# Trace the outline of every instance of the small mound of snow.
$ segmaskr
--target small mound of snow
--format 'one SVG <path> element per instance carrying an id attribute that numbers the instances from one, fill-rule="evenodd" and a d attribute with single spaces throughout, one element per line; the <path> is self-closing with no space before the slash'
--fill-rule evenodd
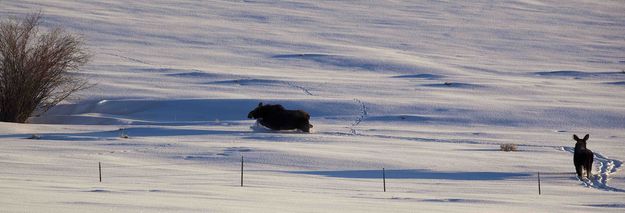
<path id="1" fill-rule="evenodd" d="M 87 192 L 104 193 L 110 193 L 113 191 L 102 189 L 95 189 L 86 191 Z"/>
<path id="2" fill-rule="evenodd" d="M 576 79 L 589 78 L 612 78 L 616 77 L 621 76 L 625 77 L 625 75 L 621 72 L 596 72 L 580 71 L 563 70 L 559 71 L 549 71 L 535 72 L 534 75 L 537 76 L 547 77 L 564 78 L 572 78 Z"/>
<path id="3" fill-rule="evenodd" d="M 225 75 L 217 74 L 213 73 L 209 73 L 200 71 L 193 71 L 189 72 L 182 72 L 178 73 L 166 74 L 166 75 L 171 77 L 190 78 L 196 79 L 200 78 L 211 79 L 225 77 Z"/>
<path id="4" fill-rule="evenodd" d="M 215 81 L 207 83 L 209 84 L 229 84 L 248 85 L 271 85 L 282 84 L 286 84 L 286 82 L 277 80 L 263 79 L 236 79 L 235 80 L 231 80 Z"/>
<path id="5" fill-rule="evenodd" d="M 605 84 L 611 85 L 624 86 L 625 86 L 625 81 L 618 81 L 616 82 L 606 82 Z"/>
<path id="6" fill-rule="evenodd" d="M 401 75 L 394 76 L 391 78 L 411 78 L 426 79 L 430 80 L 443 78 L 444 76 L 442 75 L 430 74 L 424 73 L 426 74 L 419 74 Z"/>
<path id="7" fill-rule="evenodd" d="M 257 120 L 251 127 L 250 125 L 250 129 L 255 132 L 266 132 L 264 133 L 271 132 L 280 132 L 284 133 L 291 132 L 304 132 L 300 130 L 273 130 L 260 124 Z M 314 128 L 309 129 L 309 133 L 313 133 L 314 132 Z"/>
<path id="8" fill-rule="evenodd" d="M 270 132 L 274 131 L 262 125 L 257 121 L 251 126 L 250 125 L 250 129 L 254 131 L 255 132 Z"/>
<path id="9" fill-rule="evenodd" d="M 384 60 L 369 58 L 364 58 L 353 56 L 340 55 L 322 54 L 284 54 L 280 55 L 275 55 L 270 57 L 274 59 L 285 60 L 296 62 L 306 61 L 316 63 L 316 65 L 327 66 L 342 69 L 354 70 L 375 71 L 403 73 L 411 73 L 427 71 L 431 71 L 433 68 L 418 64 L 389 60 Z"/>
<path id="10" fill-rule="evenodd" d="M 434 84 L 424 84 L 423 86 L 429 87 L 442 88 L 452 88 L 471 89 L 475 89 L 487 87 L 485 86 L 476 84 L 466 83 L 465 83 L 445 82 L 444 83 Z"/>

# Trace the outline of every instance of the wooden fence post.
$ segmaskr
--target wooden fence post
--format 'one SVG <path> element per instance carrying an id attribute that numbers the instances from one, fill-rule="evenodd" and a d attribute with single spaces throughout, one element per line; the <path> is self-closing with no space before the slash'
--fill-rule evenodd
<path id="1" fill-rule="evenodd" d="M 385 173 L 385 168 L 383 168 L 383 188 L 384 192 L 386 192 L 386 188 Z"/>
<path id="2" fill-rule="evenodd" d="M 99 162 L 99 182 L 102 182 L 102 175 L 101 162 Z"/>
<path id="3" fill-rule="evenodd" d="M 541 183 L 540 176 L 540 172 L 538 172 L 538 190 L 540 196 L 541 194 Z"/>
<path id="4" fill-rule="evenodd" d="M 240 177 L 241 181 L 240 186 L 243 187 L 243 177 L 244 161 L 243 156 L 241 156 L 241 179 Z"/>

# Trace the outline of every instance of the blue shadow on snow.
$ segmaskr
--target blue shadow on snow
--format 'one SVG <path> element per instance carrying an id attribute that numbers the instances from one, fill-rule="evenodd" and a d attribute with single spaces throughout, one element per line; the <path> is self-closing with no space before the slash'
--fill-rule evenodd
<path id="1" fill-rule="evenodd" d="M 214 130 L 207 130 L 187 129 L 173 128 L 151 127 L 132 127 L 128 128 L 125 128 L 125 133 L 130 137 L 154 137 L 177 136 L 211 135 L 218 135 L 249 134 L 251 131 L 236 131 Z M 79 141 L 95 141 L 119 138 L 121 131 L 117 130 L 111 130 L 107 131 L 84 132 L 78 133 L 42 133 L 38 134 L 42 140 L 56 140 Z M 0 135 L 0 138 L 26 138 L 31 136 L 33 134 L 11 134 L 7 135 Z"/>
<path id="2" fill-rule="evenodd" d="M 519 179 L 531 176 L 533 174 L 525 173 L 497 172 L 446 172 L 417 169 L 406 169 L 402 170 L 386 170 L 386 179 L 431 179 L 454 180 L 462 180 L 485 181 L 498 180 Z M 315 175 L 338 178 L 376 179 L 382 178 L 382 170 L 344 170 L 342 171 L 293 171 L 287 173 L 298 174 Z"/>

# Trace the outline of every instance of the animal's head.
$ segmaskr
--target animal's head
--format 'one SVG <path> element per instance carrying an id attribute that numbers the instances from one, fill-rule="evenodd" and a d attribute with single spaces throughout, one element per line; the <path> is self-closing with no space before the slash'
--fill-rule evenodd
<path id="1" fill-rule="evenodd" d="M 248 113 L 248 118 L 252 118 L 256 119 L 262 117 L 263 106 L 261 101 L 256 108 Z"/>
<path id="2" fill-rule="evenodd" d="M 575 147 L 578 148 L 578 147 L 581 148 L 586 148 L 587 141 L 589 138 L 589 134 L 586 134 L 584 138 L 582 139 L 581 139 L 576 135 L 574 133 L 573 138 L 576 142 L 576 143 Z"/>
<path id="3" fill-rule="evenodd" d="M 248 118 L 252 118 L 257 119 L 262 118 L 276 112 L 283 111 L 285 110 L 283 106 L 278 104 L 272 105 L 271 104 L 263 105 L 261 101 L 256 108 L 249 113 L 248 114 Z"/>

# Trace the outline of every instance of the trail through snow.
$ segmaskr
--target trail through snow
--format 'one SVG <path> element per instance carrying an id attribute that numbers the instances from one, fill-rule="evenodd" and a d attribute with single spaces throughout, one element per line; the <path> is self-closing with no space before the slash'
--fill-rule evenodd
<path id="1" fill-rule="evenodd" d="M 593 174 L 591 181 L 585 178 L 578 179 L 582 182 L 583 185 L 589 187 L 608 191 L 621 192 L 625 192 L 625 189 L 616 188 L 608 185 L 608 181 L 610 180 L 610 176 L 615 174 L 621 169 L 622 165 L 622 161 L 615 159 L 611 159 L 597 152 L 594 152 L 594 156 L 593 171 L 598 173 Z M 561 150 L 574 154 L 574 147 L 562 147 Z"/>

